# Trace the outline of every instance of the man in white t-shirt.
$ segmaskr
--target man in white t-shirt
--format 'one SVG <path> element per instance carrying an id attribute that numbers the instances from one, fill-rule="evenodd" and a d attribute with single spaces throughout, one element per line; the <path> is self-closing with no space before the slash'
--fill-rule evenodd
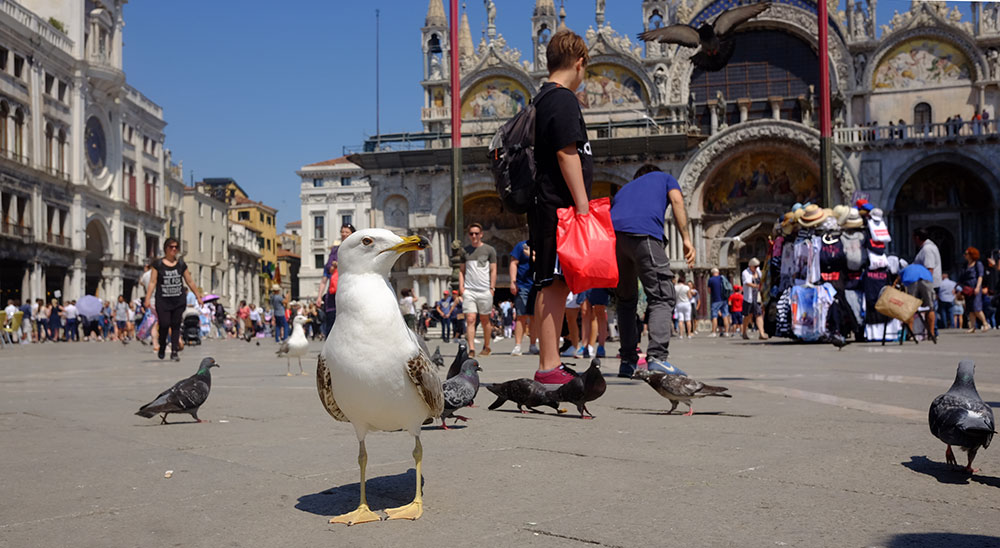
<path id="1" fill-rule="evenodd" d="M 479 356 L 491 355 L 492 327 L 490 317 L 492 310 L 497 274 L 497 256 L 495 248 L 483 242 L 483 227 L 478 223 L 472 223 L 467 230 L 472 245 L 466 246 L 459 272 L 459 295 L 461 296 L 466 320 L 466 334 L 469 356 L 475 357 L 475 323 L 478 315 L 484 333 L 484 347 Z"/>
<path id="2" fill-rule="evenodd" d="M 68 304 L 63 307 L 64 317 L 66 321 L 65 331 L 66 341 L 79 341 L 79 336 L 77 328 L 79 311 L 75 305 L 75 300 L 71 300 Z"/>
<path id="3" fill-rule="evenodd" d="M 752 316 L 758 331 L 761 340 L 767 340 L 769 337 L 764 331 L 760 299 L 761 279 L 761 274 L 759 270 L 759 260 L 755 257 L 750 259 L 748 266 L 742 273 L 743 297 L 743 308 L 742 335 L 743 339 L 748 339 L 747 329 Z"/>

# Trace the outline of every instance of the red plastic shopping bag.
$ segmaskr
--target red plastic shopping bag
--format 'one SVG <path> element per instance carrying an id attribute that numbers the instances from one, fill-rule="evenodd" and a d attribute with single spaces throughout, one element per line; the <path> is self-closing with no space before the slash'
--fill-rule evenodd
<path id="1" fill-rule="evenodd" d="M 610 198 L 600 198 L 591 201 L 589 205 L 589 213 L 585 215 L 577 215 L 574 207 L 558 209 L 557 250 L 560 267 L 570 290 L 577 293 L 593 288 L 617 287 L 618 281 L 618 271 L 616 255 L 616 240 L 610 213 Z"/>

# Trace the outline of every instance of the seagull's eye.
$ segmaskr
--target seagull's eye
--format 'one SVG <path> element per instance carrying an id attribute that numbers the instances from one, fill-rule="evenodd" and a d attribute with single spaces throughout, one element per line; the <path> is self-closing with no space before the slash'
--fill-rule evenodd
<path id="1" fill-rule="evenodd" d="M 373 243 L 373 239 L 369 237 L 364 237 L 362 240 L 362 244 L 366 246 L 371 246 Z"/>

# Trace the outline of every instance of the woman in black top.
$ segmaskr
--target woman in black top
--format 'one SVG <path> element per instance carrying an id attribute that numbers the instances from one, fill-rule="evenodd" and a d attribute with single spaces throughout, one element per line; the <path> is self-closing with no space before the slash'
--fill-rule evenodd
<path id="1" fill-rule="evenodd" d="M 185 262 L 178 258 L 179 244 L 175 238 L 168 238 L 164 244 L 164 257 L 155 261 L 152 265 L 150 283 L 145 300 L 145 306 L 149 309 L 151 296 L 155 293 L 155 309 L 159 327 L 158 335 L 159 341 L 158 357 L 163 360 L 165 353 L 167 332 L 169 328 L 172 348 L 170 360 L 179 361 L 178 352 L 182 314 L 186 304 L 186 297 L 183 285 L 185 282 L 197 298 L 198 305 L 203 303 Z"/>

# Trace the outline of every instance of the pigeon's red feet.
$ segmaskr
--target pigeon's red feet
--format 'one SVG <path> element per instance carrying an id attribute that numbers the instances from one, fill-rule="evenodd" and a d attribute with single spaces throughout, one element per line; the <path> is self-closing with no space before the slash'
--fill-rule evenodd
<path id="1" fill-rule="evenodd" d="M 684 416 L 691 416 L 694 414 L 693 409 L 693 407 L 691 407 L 688 412 L 683 415 Z"/>
<path id="2" fill-rule="evenodd" d="M 457 415 L 453 415 L 453 417 L 457 420 L 455 421 L 460 421 L 458 420 L 465 422 L 469 420 L 468 418 L 463 416 Z"/>
<path id="3" fill-rule="evenodd" d="M 520 411 L 521 414 L 529 414 L 529 411 L 522 409 Z"/>
<path id="4" fill-rule="evenodd" d="M 443 420 L 442 418 L 442 426 L 441 424 L 442 429 L 447 430 L 451 429 L 446 425 L 444 418 Z"/>
<path id="5" fill-rule="evenodd" d="M 466 407 L 471 408 L 476 408 L 477 406 L 473 404 L 470 404 Z"/>
<path id="6" fill-rule="evenodd" d="M 979 472 L 979 469 L 973 469 L 971 465 L 972 464 L 968 465 L 963 469 L 966 473 L 970 474 L 974 474 Z"/>
<path id="7" fill-rule="evenodd" d="M 957 465 L 957 462 L 955 458 L 954 454 L 950 445 L 948 445 L 946 451 L 945 455 L 947 464 L 953 465 Z"/>
<path id="8" fill-rule="evenodd" d="M 580 419 L 594 419 L 594 417 L 592 415 L 590 416 L 585 415 L 581 415 Z"/>

